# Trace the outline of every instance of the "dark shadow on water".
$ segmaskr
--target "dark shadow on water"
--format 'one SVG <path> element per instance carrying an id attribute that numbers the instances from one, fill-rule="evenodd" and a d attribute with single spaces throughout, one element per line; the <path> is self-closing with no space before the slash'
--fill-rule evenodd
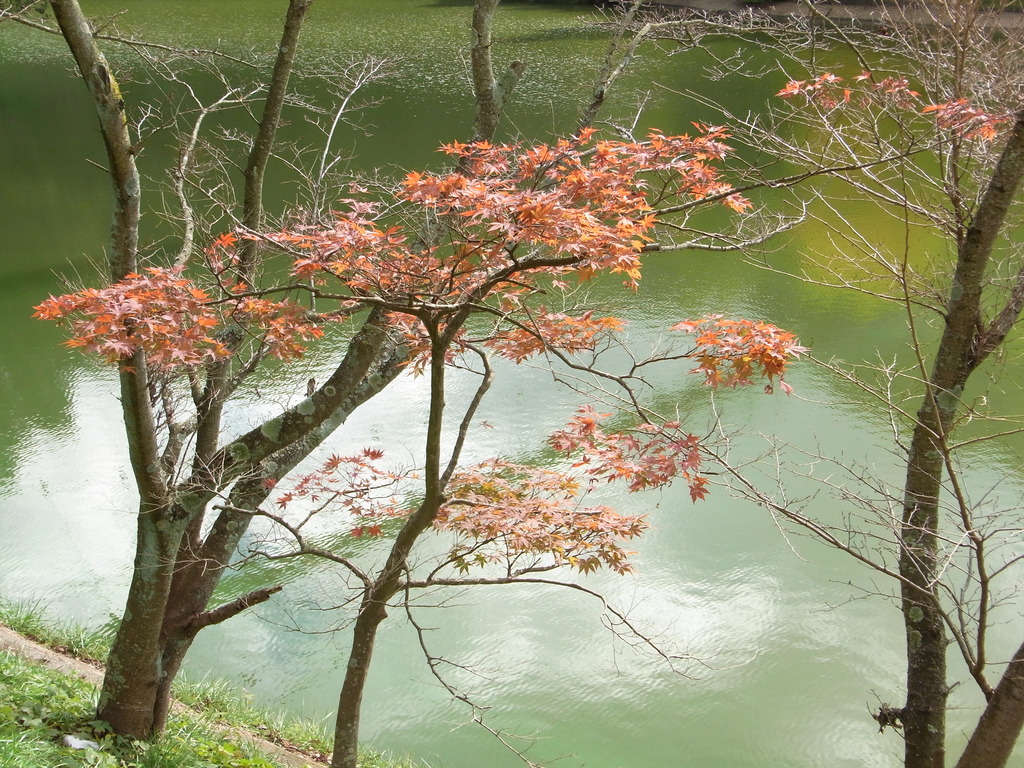
<path id="1" fill-rule="evenodd" d="M 574 27 L 565 27 L 555 28 L 529 34 L 520 35 L 510 34 L 496 36 L 497 42 L 524 44 L 540 43 L 570 39 L 581 40 L 605 40 L 608 36 L 607 32 L 595 26 L 585 27 L 572 26 Z"/>
<path id="2" fill-rule="evenodd" d="M 550 27 L 542 31 L 524 35 L 502 34 L 501 39 L 506 43 L 531 44 L 573 38 L 582 40 L 607 38 L 607 33 L 595 25 L 583 27 L 576 25 L 571 26 Z M 521 10 L 549 10 L 555 5 L 582 12 L 594 7 L 610 4 L 601 0 L 535 0 L 501 4 L 501 8 Z M 451 8 L 458 7 L 469 8 L 473 6 L 473 0 L 431 0 L 424 2 L 423 7 L 432 8 Z"/>
<path id="3" fill-rule="evenodd" d="M 530 8 L 540 9 L 552 6 L 581 7 L 579 8 L 610 5 L 614 3 L 605 0 L 531 0 L 522 0 L 518 2 L 504 3 L 503 7 L 513 7 L 521 9 Z M 473 0 L 433 0 L 424 3 L 424 7 L 469 7 L 473 6 Z"/>

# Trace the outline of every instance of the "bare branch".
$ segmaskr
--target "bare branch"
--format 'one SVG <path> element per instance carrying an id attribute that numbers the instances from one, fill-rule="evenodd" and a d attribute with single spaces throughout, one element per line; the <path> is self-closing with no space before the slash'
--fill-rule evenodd
<path id="1" fill-rule="evenodd" d="M 279 585 L 254 590 L 228 603 L 223 604 L 211 610 L 205 611 L 192 619 L 188 626 L 189 631 L 196 633 L 205 627 L 221 623 L 250 608 L 266 601 L 273 595 L 281 591 L 283 587 Z"/>

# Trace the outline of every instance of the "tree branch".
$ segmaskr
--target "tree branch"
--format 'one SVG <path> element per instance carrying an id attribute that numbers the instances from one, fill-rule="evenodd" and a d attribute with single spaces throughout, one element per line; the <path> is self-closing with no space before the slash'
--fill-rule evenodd
<path id="1" fill-rule="evenodd" d="M 281 591 L 283 587 L 280 584 L 254 590 L 229 602 L 211 610 L 205 611 L 193 618 L 186 630 L 194 634 L 206 627 L 221 623 L 250 608 L 266 601 L 273 595 Z"/>

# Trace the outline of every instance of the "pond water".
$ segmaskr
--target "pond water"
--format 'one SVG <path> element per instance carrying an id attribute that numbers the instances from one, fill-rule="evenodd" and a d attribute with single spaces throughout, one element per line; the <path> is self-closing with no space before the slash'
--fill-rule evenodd
<path id="1" fill-rule="evenodd" d="M 629 649 L 601 625 L 599 606 L 572 594 L 516 586 L 443 595 L 417 613 L 436 652 L 476 673 L 452 672 L 502 732 L 526 735 L 529 759 L 600 768 L 896 767 L 902 747 L 898 734 L 879 734 L 868 709 L 900 700 L 901 618 L 894 606 L 865 592 L 890 590 L 840 554 L 780 533 L 767 513 L 718 489 L 703 504 L 691 505 L 684 487 L 653 494 L 607 496 L 611 504 L 650 515 L 654 530 L 638 545 L 636 576 L 587 578 L 667 647 L 693 657 L 674 674 L 659 660 Z M 43 601 L 55 616 L 99 626 L 122 606 L 133 548 L 133 500 L 113 376 L 61 346 L 61 331 L 30 318 L 32 304 L 61 289 L 60 274 L 89 277 L 105 241 L 110 206 L 103 174 L 85 160 L 103 158 L 84 89 L 71 75 L 61 41 L 7 23 L 0 28 L 0 322 L 6 331 L 0 369 L 0 596 Z M 304 34 L 304 64 L 329 66 L 337 58 L 371 55 L 393 59 L 393 77 L 370 90 L 381 101 L 338 138 L 358 167 L 392 169 L 428 165 L 439 142 L 466 137 L 471 111 L 465 63 L 470 6 L 457 0 L 332 0 L 316 4 Z M 649 259 L 640 291 L 630 294 L 614 283 L 595 283 L 589 302 L 630 319 L 630 343 L 643 350 L 672 322 L 710 312 L 764 319 L 796 331 L 819 359 L 886 360 L 905 353 L 901 311 L 868 297 L 796 282 L 726 253 L 683 253 Z M 287 589 L 259 611 L 202 633 L 185 666 L 188 677 L 225 676 L 242 684 L 260 702 L 323 718 L 331 716 L 340 684 L 347 635 L 321 632 L 345 621 L 340 612 L 322 610 L 345 599 L 342 576 L 318 563 L 252 566 L 227 577 L 225 591 L 279 580 Z M 455 768 L 522 764 L 431 679 L 409 624 L 397 614 L 387 623 L 374 663 L 365 708 L 364 737 L 369 743 Z M 737 450 L 757 453 L 764 434 L 869 467 L 896 483 L 901 475 L 886 423 L 862 404 L 855 390 L 808 363 L 793 371 L 798 397 L 766 396 L 753 389 L 720 393 L 713 402 L 722 420 L 739 431 Z M 504 131 L 542 140 L 570 126 L 604 50 L 601 35 L 579 18 L 586 7 L 510 4 L 501 8 L 498 56 L 528 61 L 528 74 L 509 111 Z M 102 18 L 127 8 L 118 23 L 151 39 L 192 46 L 272 46 L 284 2 L 232 0 L 198 4 L 184 0 L 86 2 L 86 12 Z M 580 401 L 541 370 L 503 365 L 482 417 L 495 428 L 476 433 L 469 456 L 539 457 L 547 434 L 563 423 Z M 651 85 L 708 90 L 734 107 L 755 109 L 781 84 L 770 78 L 728 86 L 706 81 L 698 57 L 665 58 L 648 50 L 626 81 L 608 116 L 627 119 L 644 91 L 653 92 L 644 120 L 671 133 L 705 116 L 697 105 Z M 329 445 L 336 452 L 373 443 L 400 455 L 415 455 L 426 395 L 416 380 L 404 377 L 354 416 Z M 1021 497 L 1020 441 L 973 454 L 969 478 L 975 486 Z M 657 379 L 659 404 L 679 402 L 698 433 L 712 422 L 711 396 L 680 368 Z M 826 241 L 820 228 L 806 227 L 764 255 L 776 267 L 793 270 Z M 240 425 L 297 393 L 292 383 L 272 381 L 237 413 Z M 951 715 L 951 737 L 958 745 L 978 714 L 978 701 L 966 691 Z M 1020 619 L 998 630 L 996 648 L 1014 646 Z M 835 520 L 844 510 L 824 495 L 813 511 Z M 329 363 L 329 350 L 310 359 L 296 382 Z M 455 381 L 451 400 L 466 396 L 470 382 Z M 119 53 L 113 63 L 130 71 L 132 55 Z M 989 395 L 1010 404 L 1019 392 Z"/>

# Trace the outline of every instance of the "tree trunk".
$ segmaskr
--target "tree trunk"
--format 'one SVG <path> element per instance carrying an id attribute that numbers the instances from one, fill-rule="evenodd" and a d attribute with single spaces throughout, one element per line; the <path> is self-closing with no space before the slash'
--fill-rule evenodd
<path id="1" fill-rule="evenodd" d="M 947 694 L 945 653 L 947 645 L 943 616 L 933 587 L 939 577 L 940 497 L 948 450 L 947 436 L 969 377 L 990 351 L 990 334 L 983 326 L 983 292 L 991 253 L 1024 172 L 1024 111 L 1018 114 L 997 165 L 960 246 L 948 302 L 943 335 L 935 354 L 925 397 L 916 419 L 908 461 L 900 546 L 900 575 L 906 580 L 902 587 L 902 609 L 906 626 L 907 666 L 907 700 L 902 715 L 905 732 L 905 768 L 944 768 L 945 714 Z"/>
<path id="2" fill-rule="evenodd" d="M 370 666 L 378 628 L 387 615 L 387 602 L 399 592 L 412 548 L 419 537 L 430 525 L 436 517 L 441 505 L 441 495 L 436 492 L 428 467 L 428 496 L 405 522 L 395 539 L 388 556 L 375 581 L 367 584 L 353 631 L 353 639 L 338 707 L 331 768 L 357 768 L 358 742 L 362 697 Z M 440 421 L 432 419 L 428 432 L 428 443 L 435 442 L 440 433 Z M 432 406 L 438 402 L 438 393 L 432 389 Z M 439 366 L 432 361 L 432 370 L 437 371 Z"/>
<path id="3" fill-rule="evenodd" d="M 105 680 L 99 717 L 111 723 L 118 732 L 142 738 L 163 732 L 170 707 L 172 685 L 182 662 L 199 631 L 208 626 L 219 623 L 267 599 L 281 589 L 277 585 L 258 589 L 211 610 L 207 606 L 238 543 L 248 526 L 250 516 L 235 514 L 218 518 L 200 550 L 187 544 L 188 531 L 178 534 L 176 544 L 169 541 L 160 545 L 160 563 L 174 562 L 173 568 L 164 568 L 147 579 L 145 569 L 136 564 L 135 579 L 129 592 L 129 602 L 108 662 L 108 675 L 114 670 L 122 670 Z M 161 594 L 157 599 L 152 588 L 146 598 L 147 586 L 159 582 Z M 127 724 L 121 710 L 131 710 L 132 725 Z M 184 552 L 198 552 L 190 561 Z M 114 680 L 125 680 L 120 685 Z"/>
<path id="4" fill-rule="evenodd" d="M 385 562 L 372 582 L 367 582 L 353 632 L 353 641 L 340 698 L 336 721 L 334 747 L 331 768 L 357 768 L 358 741 L 361 703 L 379 624 L 386 618 L 387 602 L 400 592 L 411 552 L 418 539 L 434 522 L 443 503 L 448 473 L 441 469 L 441 443 L 445 406 L 445 354 L 465 317 L 448 322 L 445 334 L 439 332 L 436 322 L 426 324 L 431 340 L 430 377 L 430 400 L 425 449 L 424 480 L 424 498 L 416 510 L 406 520 L 396 536 Z M 456 446 L 451 457 L 452 467 L 457 462 L 460 448 Z"/>
<path id="5" fill-rule="evenodd" d="M 186 620 L 173 624 L 166 620 L 160 640 L 161 648 L 160 676 L 153 703 L 155 732 L 162 732 L 166 725 L 167 716 L 170 708 L 173 683 L 184 659 L 199 631 L 209 626 L 223 622 L 247 609 L 265 601 L 282 589 L 279 584 L 254 590 L 229 602 L 210 610 L 197 609 L 196 613 L 185 613 Z M 201 606 L 210 599 L 206 596 L 189 599 L 190 605 Z M 209 586 L 210 592 L 219 580 L 219 576 Z M 176 612 L 170 615 L 178 616 Z"/>
<path id="6" fill-rule="evenodd" d="M 125 613 L 110 653 L 97 716 L 111 723 L 115 731 L 138 737 L 150 736 L 153 726 L 152 696 L 156 686 L 159 655 L 157 640 L 170 587 L 177 548 L 185 525 L 174 518 L 168 500 L 167 485 L 159 459 L 159 444 L 151 405 L 146 361 L 140 352 L 119 367 L 122 412 L 130 459 L 140 498 L 137 523 L 138 538 L 133 576 Z M 93 36 L 93 32 L 76 0 L 52 0 L 50 7 L 92 98 L 106 152 L 114 197 L 114 207 L 107 261 L 109 279 L 116 282 L 137 269 L 138 230 L 141 212 L 141 186 L 120 88 Z"/>
<path id="7" fill-rule="evenodd" d="M 339 702 L 336 720 L 331 768 L 357 768 L 358 740 L 362 697 L 368 674 L 378 628 L 387 615 L 384 601 L 374 597 L 374 591 L 369 589 L 361 604 L 360 609 L 353 631 L 353 640 Z"/>
<path id="8" fill-rule="evenodd" d="M 1022 643 L 1011 660 L 986 707 L 956 768 L 1004 768 L 1024 727 L 1024 643 Z"/>
<path id="9" fill-rule="evenodd" d="M 905 625 L 907 657 L 907 700 L 901 716 L 905 738 L 905 768 L 944 768 L 945 715 L 948 690 L 946 678 L 946 656 L 947 642 L 943 616 L 933 597 L 933 584 L 938 577 L 938 503 L 941 486 L 943 455 L 936 435 L 944 434 L 934 410 L 926 406 L 919 415 L 909 462 L 899 567 L 902 576 L 911 582 L 902 584 L 902 608 Z"/>
<path id="10" fill-rule="evenodd" d="M 405 522 L 395 539 L 388 556 L 375 581 L 367 585 L 353 630 L 353 639 L 338 707 L 331 768 L 357 768 L 358 743 L 361 703 L 379 625 L 387 616 L 387 602 L 401 590 L 409 556 L 416 541 L 435 519 L 441 506 L 443 497 L 438 489 L 439 465 L 428 457 L 426 470 L 427 497 Z M 439 376 L 435 375 L 431 395 L 431 421 L 428 427 L 428 454 L 433 453 L 439 442 L 440 430 L 440 412 L 443 408 L 443 385 L 439 392 L 436 386 Z M 435 374 L 444 367 L 444 355 L 432 359 L 432 370 Z M 442 361 L 438 364 L 433 359 Z"/>
<path id="11" fill-rule="evenodd" d="M 176 557 L 174 568 L 162 575 L 167 581 L 163 601 L 141 599 L 142 590 L 133 582 L 125 615 L 133 617 L 132 602 L 139 601 L 144 612 L 141 622 L 122 621 L 117 638 L 125 634 L 126 642 L 112 648 L 108 669 L 128 667 L 128 674 L 119 675 L 127 682 L 120 687 L 105 679 L 103 694 L 108 701 L 99 714 L 100 719 L 109 721 L 118 733 L 128 733 L 140 739 L 160 733 L 165 729 L 171 702 L 172 686 L 185 656 L 199 632 L 206 627 L 220 623 L 255 605 L 263 602 L 281 589 L 278 585 L 258 589 L 213 609 L 207 607 L 225 569 L 249 523 L 250 515 L 233 514 L 227 521 L 223 515 L 216 522 L 205 543 L 213 543 L 200 551 L 208 555 L 216 552 L 217 557 L 196 556 L 186 565 L 183 553 L 197 551 L 183 541 L 189 533 L 178 536 L 178 545 L 163 550 L 167 556 Z M 116 713 L 129 706 L 138 725 L 124 731 L 124 718 Z"/>
<path id="12" fill-rule="evenodd" d="M 96 718 L 108 722 L 116 733 L 142 739 L 153 736 L 156 716 L 154 704 L 157 690 L 160 684 L 160 634 L 173 574 L 173 566 L 184 526 L 172 524 L 167 515 L 159 515 L 150 510 L 149 514 L 139 514 L 137 520 L 138 537 L 133 575 L 123 616 L 108 659 Z"/>
<path id="13" fill-rule="evenodd" d="M 200 630 L 210 623 L 203 621 L 210 599 L 251 520 L 250 516 L 226 513 L 220 515 L 200 546 L 188 541 L 191 531 L 186 532 L 178 549 L 175 573 L 162 621 L 159 638 L 160 661 L 158 683 L 153 702 L 155 732 L 163 732 L 171 701 L 173 683 L 186 654 Z M 255 502 L 254 507 L 262 501 L 265 491 Z M 201 517 L 194 522 L 197 528 Z M 256 603 L 250 600 L 245 607 Z"/>
<path id="14" fill-rule="evenodd" d="M 154 693 L 152 702 L 153 718 L 153 734 L 163 733 L 166 728 L 168 716 L 171 708 L 173 684 L 182 663 L 197 634 L 180 632 L 173 636 L 163 638 L 161 643 L 160 674 Z"/>
<path id="15" fill-rule="evenodd" d="M 513 61 L 500 79 L 495 78 L 492 60 L 492 31 L 494 19 L 500 0 L 475 0 L 471 27 L 474 40 L 471 49 L 471 67 L 476 110 L 473 128 L 474 141 L 492 141 L 504 110 L 505 102 L 515 88 L 526 69 L 526 65 L 519 61 Z"/>

